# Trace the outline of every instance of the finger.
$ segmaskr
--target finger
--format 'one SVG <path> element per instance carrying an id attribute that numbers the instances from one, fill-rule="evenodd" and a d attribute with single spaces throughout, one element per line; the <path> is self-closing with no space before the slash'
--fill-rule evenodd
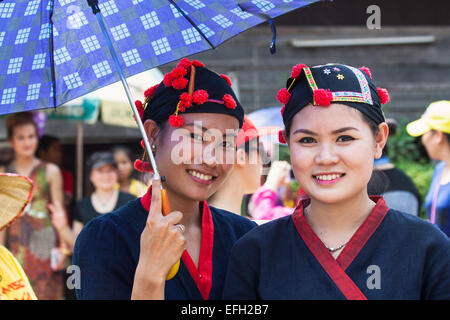
<path id="1" fill-rule="evenodd" d="M 161 182 L 159 178 L 157 179 L 153 179 L 152 182 L 152 190 L 151 203 L 150 210 L 148 218 L 149 219 L 153 217 L 155 218 L 161 216 L 162 216 L 161 209 L 162 209 L 161 200 Z"/>
<path id="2" fill-rule="evenodd" d="M 170 225 L 174 225 L 180 222 L 183 217 L 183 214 L 179 211 L 174 211 L 172 212 L 171 212 L 167 215 L 164 217 L 168 223 Z"/>

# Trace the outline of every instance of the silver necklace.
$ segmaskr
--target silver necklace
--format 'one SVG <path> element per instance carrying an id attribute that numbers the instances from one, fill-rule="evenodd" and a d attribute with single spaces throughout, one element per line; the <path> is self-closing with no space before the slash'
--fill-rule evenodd
<path id="1" fill-rule="evenodd" d="M 343 248 L 350 240 L 348 240 L 343 244 L 337 247 L 329 247 L 318 237 L 319 239 L 328 250 L 331 253 L 333 253 Z M 304 210 L 304 212 L 305 218 L 308 212 L 307 210 Z"/>
<path id="2" fill-rule="evenodd" d="M 348 241 L 341 245 L 335 248 L 329 247 L 322 241 L 322 242 L 329 251 L 330 252 L 332 253 L 341 249 L 346 245 L 349 241 Z"/>

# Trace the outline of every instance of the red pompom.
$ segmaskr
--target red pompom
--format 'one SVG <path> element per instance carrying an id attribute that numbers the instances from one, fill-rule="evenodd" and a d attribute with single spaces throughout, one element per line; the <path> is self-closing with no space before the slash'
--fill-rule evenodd
<path id="1" fill-rule="evenodd" d="M 144 93 L 145 98 L 151 98 L 157 89 L 159 85 L 158 83 L 157 85 L 155 85 L 147 89 Z"/>
<path id="2" fill-rule="evenodd" d="M 185 68 L 181 67 L 176 67 L 171 71 L 171 75 L 173 79 L 175 79 L 183 77 L 187 74 L 187 70 Z"/>
<path id="3" fill-rule="evenodd" d="M 193 60 L 192 62 L 192 66 L 193 65 L 196 67 L 205 67 L 205 65 L 201 62 L 197 60 Z"/>
<path id="4" fill-rule="evenodd" d="M 390 100 L 389 94 L 387 90 L 384 88 L 377 88 L 378 94 L 380 97 L 381 104 L 385 104 L 389 102 Z"/>
<path id="5" fill-rule="evenodd" d="M 283 88 L 279 90 L 277 94 L 277 99 L 280 103 L 285 104 L 287 104 L 289 101 L 291 97 L 291 92 L 290 94 L 286 88 Z"/>
<path id="6" fill-rule="evenodd" d="M 181 111 L 184 112 L 186 108 L 187 108 L 191 107 L 193 98 L 189 93 L 185 92 L 180 95 L 180 102 L 181 100 L 180 107 L 179 105 Z"/>
<path id="7" fill-rule="evenodd" d="M 189 81 L 185 78 L 177 78 L 172 81 L 172 87 L 177 90 L 181 90 L 185 88 L 187 86 L 188 82 Z"/>
<path id="8" fill-rule="evenodd" d="M 134 163 L 134 168 L 139 171 L 142 172 L 153 172 L 153 169 L 150 163 L 151 162 L 144 162 L 139 159 L 136 159 Z"/>
<path id="9" fill-rule="evenodd" d="M 145 143 L 143 139 L 141 139 L 140 144 L 143 149 L 146 150 Z"/>
<path id="10" fill-rule="evenodd" d="M 207 92 L 208 91 L 202 90 L 197 90 L 193 92 L 193 96 L 192 96 L 194 104 L 203 104 L 208 100 L 209 96 Z"/>
<path id="11" fill-rule="evenodd" d="M 287 142 L 284 138 L 283 134 L 283 130 L 280 130 L 278 134 L 279 142 L 283 144 L 287 144 Z"/>
<path id="12" fill-rule="evenodd" d="M 136 100 L 135 103 L 135 105 L 141 119 L 143 118 L 144 111 L 142 102 L 140 100 Z"/>
<path id="13" fill-rule="evenodd" d="M 364 72 L 371 78 L 372 78 L 371 72 L 369 68 L 364 66 L 360 67 L 359 69 Z"/>
<path id="14" fill-rule="evenodd" d="M 225 94 L 222 99 L 223 99 L 224 103 L 227 108 L 234 109 L 236 108 L 237 104 L 233 97 L 229 94 Z"/>
<path id="15" fill-rule="evenodd" d="M 220 74 L 220 78 L 221 77 L 225 80 L 226 80 L 228 84 L 231 88 L 232 85 L 232 82 L 230 78 L 226 75 L 222 74 Z"/>
<path id="16" fill-rule="evenodd" d="M 285 108 L 285 105 L 283 105 L 280 111 L 282 117 L 283 117 Z"/>
<path id="17" fill-rule="evenodd" d="M 332 93 L 330 90 L 320 89 L 316 89 L 318 90 L 314 90 L 314 99 L 315 105 L 324 106 L 329 106 L 331 103 L 333 98 Z"/>
<path id="18" fill-rule="evenodd" d="M 181 67 L 187 69 L 192 65 L 192 62 L 188 59 L 186 58 L 182 58 L 177 65 L 177 67 Z"/>
<path id="19" fill-rule="evenodd" d="M 166 87 L 171 87 L 172 85 L 172 79 L 173 81 L 172 74 L 170 73 L 168 73 L 164 75 L 163 82 Z"/>
<path id="20" fill-rule="evenodd" d="M 179 127 L 183 125 L 183 118 L 179 115 L 171 115 L 168 120 L 170 125 L 173 127 Z"/>
<path id="21" fill-rule="evenodd" d="M 291 78 L 297 78 L 300 74 L 303 68 L 308 66 L 302 64 L 298 64 L 294 66 L 291 73 Z"/>

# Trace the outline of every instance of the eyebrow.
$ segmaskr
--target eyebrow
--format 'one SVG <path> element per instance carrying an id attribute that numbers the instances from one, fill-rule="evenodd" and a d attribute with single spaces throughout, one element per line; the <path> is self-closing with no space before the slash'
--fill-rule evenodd
<path id="1" fill-rule="evenodd" d="M 344 127 L 339 129 L 338 129 L 331 132 L 332 134 L 336 134 L 351 130 L 360 131 L 356 128 L 352 127 Z M 317 136 L 318 134 L 310 130 L 304 129 L 298 129 L 293 132 L 293 134 L 299 133 L 303 133 L 311 135 Z"/>
<path id="2" fill-rule="evenodd" d="M 200 126 L 194 123 L 189 123 L 187 124 L 183 125 L 186 126 L 194 126 L 201 129 L 204 132 L 208 130 L 210 130 L 202 126 Z M 231 134 L 224 133 L 222 136 L 223 137 L 228 136 L 237 137 L 237 134 L 238 133 L 234 132 Z"/>

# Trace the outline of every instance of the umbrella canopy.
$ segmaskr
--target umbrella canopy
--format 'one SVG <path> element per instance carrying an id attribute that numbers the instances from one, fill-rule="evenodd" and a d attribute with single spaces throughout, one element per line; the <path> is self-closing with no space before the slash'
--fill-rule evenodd
<path id="1" fill-rule="evenodd" d="M 118 81 L 119 77 L 114 70 L 114 63 L 101 30 L 86 0 L 2 0 L 0 4 L 0 114 L 5 114 L 36 109 L 56 107 L 92 91 Z M 243 31 L 270 19 L 319 0 L 242 0 L 238 1 L 220 0 L 187 0 L 183 1 L 141 0 L 110 0 L 99 2 L 101 13 L 112 36 L 115 50 L 118 54 L 120 66 L 126 78 L 133 75 L 180 58 L 213 48 Z"/>
<path id="2" fill-rule="evenodd" d="M 128 102 L 124 89 L 121 83 L 116 83 L 103 87 L 88 94 L 70 101 L 66 103 L 56 110 L 46 110 L 49 119 L 53 119 L 83 121 L 90 124 L 97 123 L 100 112 L 102 122 L 109 125 L 115 125 L 129 127 L 137 129 L 137 124 L 133 118 L 133 114 Z M 133 96 L 139 96 L 149 87 L 160 83 L 163 79 L 163 75 L 158 68 L 154 68 L 128 78 L 127 81 Z"/>

